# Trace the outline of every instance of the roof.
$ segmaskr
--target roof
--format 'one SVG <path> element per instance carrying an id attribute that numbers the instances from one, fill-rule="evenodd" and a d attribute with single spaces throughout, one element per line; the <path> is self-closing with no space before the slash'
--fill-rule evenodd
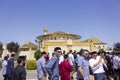
<path id="1" fill-rule="evenodd" d="M 25 43 L 25 44 L 20 47 L 22 48 L 37 48 L 39 47 L 35 44 L 31 42 L 29 42 Z"/>
<path id="2" fill-rule="evenodd" d="M 38 36 L 37 39 L 43 39 L 48 36 L 53 36 L 55 37 L 60 36 L 64 36 L 62 37 L 66 36 L 69 36 L 77 38 L 75 39 L 80 39 L 82 37 L 79 35 L 72 34 L 65 32 L 61 31 L 57 31 L 49 34 Z"/>
<path id="3" fill-rule="evenodd" d="M 69 34 L 69 33 L 61 31 L 57 31 L 52 33 L 50 34 Z"/>
<path id="4" fill-rule="evenodd" d="M 93 44 L 107 44 L 105 43 L 104 43 L 98 39 L 96 38 L 90 38 L 82 42 L 93 42 Z"/>

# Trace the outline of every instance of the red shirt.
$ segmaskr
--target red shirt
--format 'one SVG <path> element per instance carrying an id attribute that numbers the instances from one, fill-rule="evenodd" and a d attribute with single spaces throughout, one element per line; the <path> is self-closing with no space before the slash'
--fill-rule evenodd
<path id="1" fill-rule="evenodd" d="M 72 72 L 72 67 L 69 63 L 69 62 L 64 60 L 63 63 L 62 61 L 59 67 L 60 67 L 60 72 L 61 80 L 70 80 L 70 72 Z"/>
<path id="2" fill-rule="evenodd" d="M 45 57 L 46 61 L 50 60 L 49 59 L 49 56 L 47 54 Z"/>

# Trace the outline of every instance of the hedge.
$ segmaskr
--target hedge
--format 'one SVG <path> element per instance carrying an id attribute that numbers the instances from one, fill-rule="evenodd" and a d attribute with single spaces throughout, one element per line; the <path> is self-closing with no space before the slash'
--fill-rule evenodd
<path id="1" fill-rule="evenodd" d="M 29 70 L 35 70 L 36 68 L 36 60 L 27 60 L 27 65 L 26 69 Z"/>

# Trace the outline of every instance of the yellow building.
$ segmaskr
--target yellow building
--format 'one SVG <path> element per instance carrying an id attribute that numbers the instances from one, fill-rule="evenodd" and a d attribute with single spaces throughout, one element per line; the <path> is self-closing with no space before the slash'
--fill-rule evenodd
<path id="1" fill-rule="evenodd" d="M 91 40 L 94 46 L 93 50 L 95 51 L 99 51 L 99 49 L 105 49 L 103 50 L 108 51 L 108 49 L 107 44 L 103 42 L 96 38 L 90 38 L 82 42 L 91 42 Z"/>
<path id="2" fill-rule="evenodd" d="M 68 50 L 72 50 L 75 51 L 73 50 L 80 51 L 82 49 L 86 49 L 90 51 L 99 51 L 97 50 L 102 49 L 107 50 L 107 44 L 103 42 L 96 38 L 91 38 L 84 41 L 80 41 L 81 37 L 80 35 L 71 34 L 66 32 L 59 31 L 51 33 L 48 34 L 47 31 L 48 31 L 45 27 L 44 31 L 44 35 L 42 35 L 38 36 L 36 41 L 38 44 L 38 46 L 31 42 L 28 42 L 21 46 L 20 49 L 19 55 L 22 56 L 20 55 L 25 55 L 27 56 L 27 60 L 35 60 L 34 56 L 34 52 L 38 49 L 42 50 L 40 51 L 45 51 L 50 53 L 50 55 L 51 57 L 55 47 L 62 47 L 60 48 L 66 52 L 70 51 Z M 3 57 L 8 54 L 8 50 L 6 49 L 6 45 L 3 46 L 4 49 L 2 57 Z"/>
<path id="3" fill-rule="evenodd" d="M 26 43 L 20 47 L 19 57 L 20 56 L 27 56 L 27 60 L 35 60 L 34 56 L 34 52 L 38 49 L 38 46 L 31 42 L 28 42 Z"/>
<path id="4" fill-rule="evenodd" d="M 53 53 L 55 47 L 59 46 L 60 48 L 61 46 L 61 49 L 66 51 L 67 53 L 70 49 L 71 50 L 75 51 L 73 50 L 80 51 L 82 49 L 86 49 L 90 51 L 99 51 L 97 50 L 101 48 L 99 47 L 103 48 L 101 47 L 106 47 L 106 43 L 104 43 L 98 39 L 96 38 L 91 38 L 84 41 L 80 41 L 81 36 L 79 35 L 67 33 L 68 32 L 59 31 L 47 34 L 49 33 L 47 33 L 48 31 L 45 27 L 44 29 L 44 35 L 41 35 L 37 37 L 37 41 L 39 44 L 39 48 L 43 51 L 45 51 L 50 53 L 50 55 L 52 55 L 51 53 Z"/>

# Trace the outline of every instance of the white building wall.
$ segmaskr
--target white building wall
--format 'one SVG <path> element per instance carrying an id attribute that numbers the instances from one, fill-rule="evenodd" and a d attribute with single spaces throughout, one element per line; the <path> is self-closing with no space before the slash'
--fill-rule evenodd
<path id="1" fill-rule="evenodd" d="M 26 55 L 27 56 L 27 60 L 35 60 L 34 56 L 34 52 L 36 51 L 20 51 L 19 54 L 19 56 L 25 56 Z M 11 54 L 7 51 L 9 50 L 4 50 L 2 55 L 2 59 L 4 59 L 4 55 L 5 57 L 8 53 L 11 57 Z"/>
<path id="2" fill-rule="evenodd" d="M 107 48 L 107 45 L 102 44 L 100 45 L 94 45 L 94 51 L 99 51 L 99 49 L 104 49 L 106 52 Z"/>
<path id="3" fill-rule="evenodd" d="M 20 51 L 19 56 L 25 56 L 26 55 L 27 56 L 27 60 L 35 60 L 34 56 L 34 52 L 36 51 Z"/>
<path id="4" fill-rule="evenodd" d="M 2 58 L 3 60 L 5 55 L 6 56 L 8 53 L 10 56 L 10 52 L 8 52 L 7 47 L 7 45 L 5 43 L 3 46 L 4 51 L 3 49 Z"/>
<path id="5" fill-rule="evenodd" d="M 90 51 L 90 47 L 88 46 L 73 46 L 72 48 L 73 52 L 74 50 L 79 51 L 82 49 L 86 49 Z"/>

